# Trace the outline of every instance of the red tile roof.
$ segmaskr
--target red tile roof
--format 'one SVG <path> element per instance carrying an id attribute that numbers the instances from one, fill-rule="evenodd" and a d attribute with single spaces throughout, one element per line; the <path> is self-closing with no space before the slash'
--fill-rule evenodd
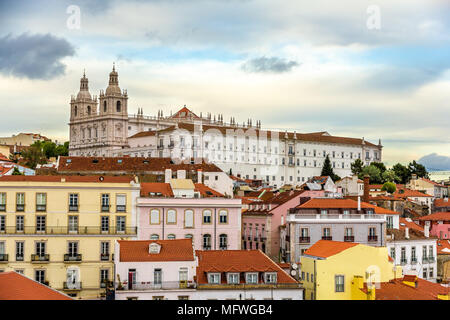
<path id="1" fill-rule="evenodd" d="M 191 239 L 174 239 L 172 240 L 118 240 L 120 247 L 120 262 L 140 262 L 163 261 L 194 261 L 194 253 Z M 152 243 L 157 243 L 161 245 L 160 253 L 156 254 L 149 254 L 149 245 Z"/>
<path id="2" fill-rule="evenodd" d="M 358 202 L 354 200 L 350 199 L 321 198 L 313 198 L 303 204 L 297 206 L 296 208 L 326 209 L 358 209 Z M 377 214 L 382 214 L 399 215 L 399 213 L 391 210 L 380 207 L 367 203 L 361 201 L 361 208 L 373 208 L 376 215 Z"/>
<path id="3" fill-rule="evenodd" d="M 406 227 L 410 228 L 409 229 L 418 231 L 423 233 L 424 232 L 424 228 L 421 226 L 412 221 L 409 221 L 405 218 L 400 217 L 399 220 L 399 226 L 400 230 L 405 230 Z"/>
<path id="4" fill-rule="evenodd" d="M 437 254 L 443 254 L 450 255 L 450 240 L 443 239 L 441 240 L 437 240 Z"/>
<path id="5" fill-rule="evenodd" d="M 450 221 L 450 212 L 437 212 L 432 214 L 418 218 L 418 220 L 425 221 L 430 221 L 428 220 L 435 221 Z"/>
<path id="6" fill-rule="evenodd" d="M 98 175 L 80 176 L 65 176 L 61 175 L 51 176 L 38 175 L 34 176 L 16 175 L 6 176 L 0 177 L 0 182 L 56 182 L 61 182 L 62 179 L 65 179 L 65 182 L 82 183 L 96 182 L 111 183 L 129 183 L 134 180 L 134 177 L 128 176 L 102 176 Z"/>
<path id="7" fill-rule="evenodd" d="M 10 272 L 6 272 L 0 273 L 0 300 L 73 300 L 72 298 L 49 287 L 33 280 L 18 273 L 12 271 Z"/>
<path id="8" fill-rule="evenodd" d="M 378 289 L 376 289 L 375 298 L 377 300 L 438 300 L 438 295 L 449 295 L 449 289 L 439 284 L 415 277 L 410 277 L 406 276 L 402 279 L 397 279 L 380 283 Z M 414 282 L 414 279 L 418 287 L 414 288 L 402 282 L 404 281 L 409 281 Z"/>
<path id="9" fill-rule="evenodd" d="M 433 196 L 420 192 L 420 191 L 403 188 L 399 188 L 401 189 L 397 189 L 396 192 L 394 192 L 393 196 L 399 198 L 404 198 L 402 199 L 413 197 L 431 197 Z"/>
<path id="10" fill-rule="evenodd" d="M 316 257 L 326 258 L 337 254 L 352 247 L 359 245 L 358 243 L 349 242 L 345 242 L 326 240 L 319 240 L 313 245 L 308 249 L 306 250 L 304 254 Z"/>
<path id="11" fill-rule="evenodd" d="M 186 107 L 185 106 L 169 118 L 184 118 L 188 119 L 189 118 L 200 119 L 200 117 L 199 117 L 194 113 Z"/>
<path id="12" fill-rule="evenodd" d="M 168 197 L 172 197 L 174 196 L 173 192 L 169 183 L 141 183 L 141 190 L 140 195 L 143 197 L 147 197 L 151 196 L 150 193 L 155 193 L 157 197 L 158 195 L 156 194 L 161 193 L 161 195 L 159 196 Z"/>
<path id="13" fill-rule="evenodd" d="M 198 191 L 204 197 L 224 197 L 224 195 L 209 187 L 201 183 L 195 183 L 195 191 Z"/>
<path id="14" fill-rule="evenodd" d="M 435 198 L 434 205 L 436 207 L 450 207 L 450 202 L 448 198 L 444 199 L 440 198 L 436 199 Z"/>
<path id="15" fill-rule="evenodd" d="M 198 284 L 204 284 L 208 283 L 207 278 L 207 272 L 219 272 L 223 273 L 230 272 L 277 272 L 277 279 L 278 283 L 297 283 L 297 281 L 287 274 L 283 269 L 260 250 L 215 250 L 201 251 L 197 250 L 196 254 L 198 257 L 197 278 Z"/>
<path id="16" fill-rule="evenodd" d="M 0 154 L 0 161 L 8 161 L 9 162 L 10 161 L 6 156 L 1 153 Z"/>

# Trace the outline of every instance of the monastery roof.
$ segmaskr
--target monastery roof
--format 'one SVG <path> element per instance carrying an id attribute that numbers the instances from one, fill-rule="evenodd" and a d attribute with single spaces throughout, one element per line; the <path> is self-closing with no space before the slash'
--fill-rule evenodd
<path id="1" fill-rule="evenodd" d="M 120 262 L 140 262 L 163 261 L 194 261 L 194 253 L 191 239 L 174 239 L 172 240 L 118 240 L 120 247 L 119 258 Z M 159 253 L 149 253 L 149 244 L 154 243 L 160 244 L 161 248 Z"/>
<path id="2" fill-rule="evenodd" d="M 0 300 L 73 300 L 72 298 L 47 286 L 25 276 L 13 271 L 0 273 Z"/>
<path id="3" fill-rule="evenodd" d="M 200 117 L 199 117 L 185 106 L 184 107 L 180 109 L 180 110 L 170 117 L 171 118 L 178 118 L 189 119 L 191 118 L 196 119 L 200 119 Z"/>

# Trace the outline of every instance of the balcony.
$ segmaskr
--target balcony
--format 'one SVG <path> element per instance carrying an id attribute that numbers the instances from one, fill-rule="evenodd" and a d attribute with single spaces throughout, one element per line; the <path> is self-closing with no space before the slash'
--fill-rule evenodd
<path id="1" fill-rule="evenodd" d="M 411 260 L 411 264 L 417 264 L 417 258 L 412 258 Z"/>
<path id="2" fill-rule="evenodd" d="M 258 241 L 258 237 L 254 237 L 253 239 L 254 241 Z"/>
<path id="3" fill-rule="evenodd" d="M 116 212 L 126 212 L 126 205 L 116 205 Z"/>
<path id="4" fill-rule="evenodd" d="M 332 236 L 322 236 L 322 240 L 332 240 Z"/>
<path id="5" fill-rule="evenodd" d="M 261 236 L 260 238 L 260 242 L 262 242 L 266 241 L 267 238 L 265 236 Z"/>
<path id="6" fill-rule="evenodd" d="M 64 290 L 81 290 L 82 288 L 82 283 L 80 282 L 64 282 L 63 287 Z"/>
<path id="7" fill-rule="evenodd" d="M 101 253 L 100 258 L 101 261 L 109 261 L 110 257 L 110 254 L 106 253 Z"/>
<path id="8" fill-rule="evenodd" d="M 0 204 L 0 211 L 2 212 L 6 211 L 6 204 Z"/>
<path id="9" fill-rule="evenodd" d="M 251 237 L 249 235 L 247 238 L 248 241 L 251 241 Z"/>
<path id="10" fill-rule="evenodd" d="M 101 212 L 109 212 L 110 210 L 110 205 L 101 205 Z"/>
<path id="11" fill-rule="evenodd" d="M 40 254 L 42 255 L 36 254 L 32 254 L 31 257 L 31 262 L 36 262 L 40 263 L 45 262 L 49 262 L 49 254 Z"/>
<path id="12" fill-rule="evenodd" d="M 426 256 L 422 258 L 422 263 L 428 263 L 428 256 L 427 258 Z"/>
<path id="13" fill-rule="evenodd" d="M 108 280 L 104 280 L 100 282 L 100 288 L 106 288 L 113 287 L 114 285 L 112 281 Z"/>
<path id="14" fill-rule="evenodd" d="M 401 266 L 402 265 L 406 265 L 407 263 L 407 259 L 406 258 L 402 258 L 400 261 Z"/>
<path id="15" fill-rule="evenodd" d="M 300 237 L 299 238 L 299 242 L 302 243 L 310 243 L 310 237 L 308 236 L 302 236 Z"/>
<path id="16" fill-rule="evenodd" d="M 23 204 L 16 204 L 16 212 L 24 212 L 25 210 L 24 211 L 25 205 Z"/>
<path id="17" fill-rule="evenodd" d="M 64 262 L 81 262 L 82 260 L 82 255 L 80 254 L 64 254 Z"/>
<path id="18" fill-rule="evenodd" d="M 183 280 L 185 281 L 175 281 L 153 282 L 139 282 L 133 283 L 130 287 L 128 281 L 123 282 L 116 285 L 116 290 L 166 290 L 189 289 L 195 289 L 197 284 L 191 281 Z"/>
<path id="19" fill-rule="evenodd" d="M 16 255 L 16 261 L 24 261 L 24 255 L 23 254 L 21 255 Z"/>
<path id="20" fill-rule="evenodd" d="M 430 256 L 429 258 L 428 256 L 428 262 L 431 263 L 435 262 L 435 257 L 434 256 Z"/>
<path id="21" fill-rule="evenodd" d="M 354 242 L 354 236 L 344 236 L 344 242 Z"/>
<path id="22" fill-rule="evenodd" d="M 45 212 L 46 210 L 46 205 L 44 204 L 45 205 L 40 204 L 42 205 L 37 204 L 36 207 L 36 211 L 41 212 Z"/>
<path id="23" fill-rule="evenodd" d="M 100 226 L 96 227 L 80 226 L 76 229 L 70 228 L 66 226 L 52 227 L 48 226 L 45 228 L 39 227 L 41 228 L 31 227 L 33 226 L 25 227 L 20 230 L 16 230 L 16 227 L 12 226 L 7 226 L 5 229 L 5 234 L 18 234 L 22 235 L 27 234 L 36 234 L 43 235 L 41 234 L 55 235 L 64 235 L 76 233 L 82 235 L 98 235 L 102 234 L 117 235 L 137 235 L 137 227 L 132 227 L 120 228 L 110 227 L 105 232 Z"/>
<path id="24" fill-rule="evenodd" d="M 0 254 L 0 263 L 4 263 L 8 262 L 8 254 Z"/>
<path id="25" fill-rule="evenodd" d="M 203 246 L 203 249 L 201 250 L 211 250 L 211 246 Z"/>
<path id="26" fill-rule="evenodd" d="M 69 205 L 69 212 L 78 212 L 79 208 L 79 206 L 77 205 Z"/>
<path id="27" fill-rule="evenodd" d="M 375 235 L 369 235 L 368 238 L 368 242 L 376 242 L 378 239 L 379 238 Z"/>

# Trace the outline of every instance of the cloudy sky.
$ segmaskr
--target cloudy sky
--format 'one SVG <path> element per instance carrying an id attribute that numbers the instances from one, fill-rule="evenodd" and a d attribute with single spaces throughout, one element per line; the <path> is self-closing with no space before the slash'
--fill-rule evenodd
<path id="1" fill-rule="evenodd" d="M 135 113 L 139 107 L 148 115 L 155 115 L 160 108 L 166 116 L 185 104 L 197 113 L 222 113 L 227 122 L 232 115 L 241 123 L 251 118 L 262 121 L 263 128 L 295 130 L 299 132 L 327 131 L 334 135 L 360 137 L 375 142 L 382 138 L 385 163 L 406 162 L 432 153 L 450 157 L 450 2 L 446 0 L 343 0 L 339 1 L 213 0 L 155 0 L 151 1 L 63 0 L 26 1 L 22 0 L 0 0 L 0 96 L 1 102 L 0 137 L 20 132 L 39 132 L 54 139 L 68 140 L 69 97 L 78 92 L 80 78 L 85 68 L 92 95 L 106 88 L 112 63 L 116 62 L 121 88 L 129 91 L 129 113 Z M 73 4 L 80 9 L 79 29 L 75 27 L 78 21 L 71 11 Z"/>

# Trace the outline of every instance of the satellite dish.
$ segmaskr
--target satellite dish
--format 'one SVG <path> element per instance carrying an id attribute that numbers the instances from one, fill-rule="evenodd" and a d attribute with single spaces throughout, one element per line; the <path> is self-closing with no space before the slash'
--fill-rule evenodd
<path id="1" fill-rule="evenodd" d="M 99 181 L 103 181 L 104 179 L 103 175 L 102 177 L 101 175 L 99 178 Z"/>
<path id="2" fill-rule="evenodd" d="M 296 270 L 291 270 L 291 272 L 290 272 L 292 276 L 294 276 L 298 273 L 297 272 Z"/>
<path id="3" fill-rule="evenodd" d="M 292 266 L 292 269 L 296 270 L 298 267 L 299 266 L 295 263 L 294 263 L 290 266 Z"/>

